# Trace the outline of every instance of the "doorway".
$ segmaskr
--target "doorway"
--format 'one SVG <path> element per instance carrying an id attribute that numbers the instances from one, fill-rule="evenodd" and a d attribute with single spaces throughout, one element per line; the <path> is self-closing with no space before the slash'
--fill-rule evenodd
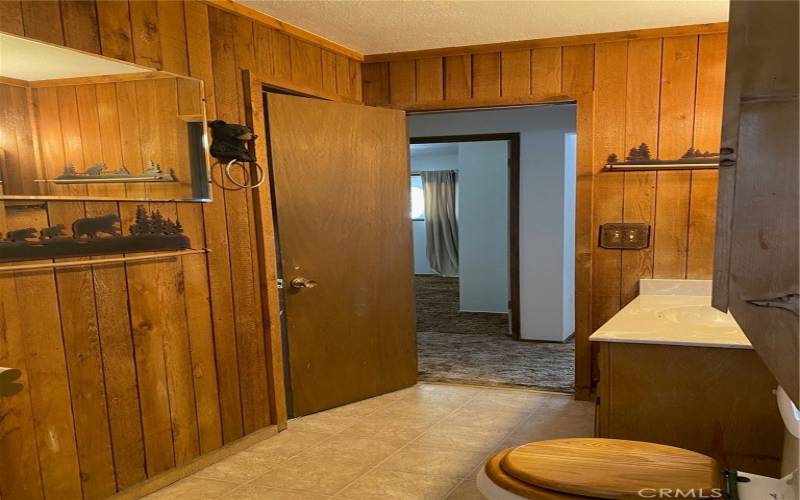
<path id="1" fill-rule="evenodd" d="M 415 114 L 409 117 L 412 204 L 419 380 L 525 387 L 568 392 L 574 391 L 574 265 L 575 181 L 575 105 L 555 105 L 487 110 Z M 428 171 L 453 172 L 456 222 L 458 266 L 455 272 L 441 262 L 439 232 L 443 223 L 436 213 L 426 214 L 430 195 L 426 193 Z"/>

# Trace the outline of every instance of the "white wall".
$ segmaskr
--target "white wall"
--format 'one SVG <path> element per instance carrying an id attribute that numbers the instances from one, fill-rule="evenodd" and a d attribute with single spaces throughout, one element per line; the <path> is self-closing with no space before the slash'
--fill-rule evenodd
<path id="1" fill-rule="evenodd" d="M 411 171 L 438 170 L 457 170 L 458 185 L 456 209 L 459 229 L 459 294 L 461 311 L 507 313 L 509 293 L 508 246 L 508 175 L 507 168 L 508 148 L 507 141 L 482 141 L 418 146 L 414 144 L 411 149 Z M 415 273 L 420 274 L 433 274 L 425 253 L 427 244 L 424 221 L 413 221 Z"/>
<path id="2" fill-rule="evenodd" d="M 462 311 L 508 313 L 509 286 L 508 245 L 509 238 L 508 215 L 508 145 L 506 141 L 468 142 L 458 144 L 459 172 L 458 178 L 459 196 L 458 202 L 459 244 L 460 307 Z"/>
<path id="3" fill-rule="evenodd" d="M 511 132 L 521 133 L 520 211 L 520 233 L 521 335 L 523 339 L 562 341 L 574 332 L 574 279 L 567 276 L 573 275 L 574 243 L 574 194 L 575 173 L 568 174 L 568 159 L 565 153 L 569 140 L 567 134 L 575 133 L 575 105 L 559 105 L 411 115 L 408 119 L 410 137 Z"/>

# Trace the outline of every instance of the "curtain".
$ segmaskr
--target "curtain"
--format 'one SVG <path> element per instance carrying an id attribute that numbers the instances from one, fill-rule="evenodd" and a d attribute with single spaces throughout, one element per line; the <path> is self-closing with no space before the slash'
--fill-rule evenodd
<path id="1" fill-rule="evenodd" d="M 422 181 L 425 203 L 425 223 L 427 242 L 427 257 L 432 269 L 443 276 L 458 276 L 458 228 L 456 216 L 456 171 L 423 171 L 419 173 Z"/>

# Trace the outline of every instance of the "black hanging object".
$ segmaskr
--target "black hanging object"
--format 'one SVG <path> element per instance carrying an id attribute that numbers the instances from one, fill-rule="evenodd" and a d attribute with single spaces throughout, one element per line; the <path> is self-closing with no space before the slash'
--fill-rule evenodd
<path id="1" fill-rule="evenodd" d="M 130 235 L 122 236 L 120 225 L 120 216 L 113 214 L 77 219 L 72 223 L 72 236 L 66 235 L 64 224 L 57 224 L 38 231 L 32 227 L 9 231 L 0 242 L 0 262 L 87 256 L 166 250 L 183 250 L 191 247 L 189 238 L 183 234 L 183 229 L 179 221 L 166 218 L 157 210 L 149 213 L 141 204 L 137 209 L 134 224 L 130 226 Z"/>
<path id="2" fill-rule="evenodd" d="M 256 162 L 255 156 L 248 151 L 246 147 L 246 142 L 257 139 L 257 135 L 253 133 L 252 129 L 244 125 L 238 124 L 229 124 L 221 120 L 215 120 L 207 123 L 211 131 L 212 141 L 209 151 L 212 156 L 222 163 L 227 163 L 235 160 L 242 162 Z"/>

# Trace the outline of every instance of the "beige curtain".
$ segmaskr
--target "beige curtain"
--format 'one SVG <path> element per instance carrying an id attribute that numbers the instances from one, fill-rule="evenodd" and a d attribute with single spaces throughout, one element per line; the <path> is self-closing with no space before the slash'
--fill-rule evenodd
<path id="1" fill-rule="evenodd" d="M 425 203 L 425 224 L 427 240 L 427 257 L 432 269 L 443 276 L 458 276 L 458 228 L 456 214 L 456 201 L 457 175 L 455 171 L 420 171 L 423 188 Z"/>

